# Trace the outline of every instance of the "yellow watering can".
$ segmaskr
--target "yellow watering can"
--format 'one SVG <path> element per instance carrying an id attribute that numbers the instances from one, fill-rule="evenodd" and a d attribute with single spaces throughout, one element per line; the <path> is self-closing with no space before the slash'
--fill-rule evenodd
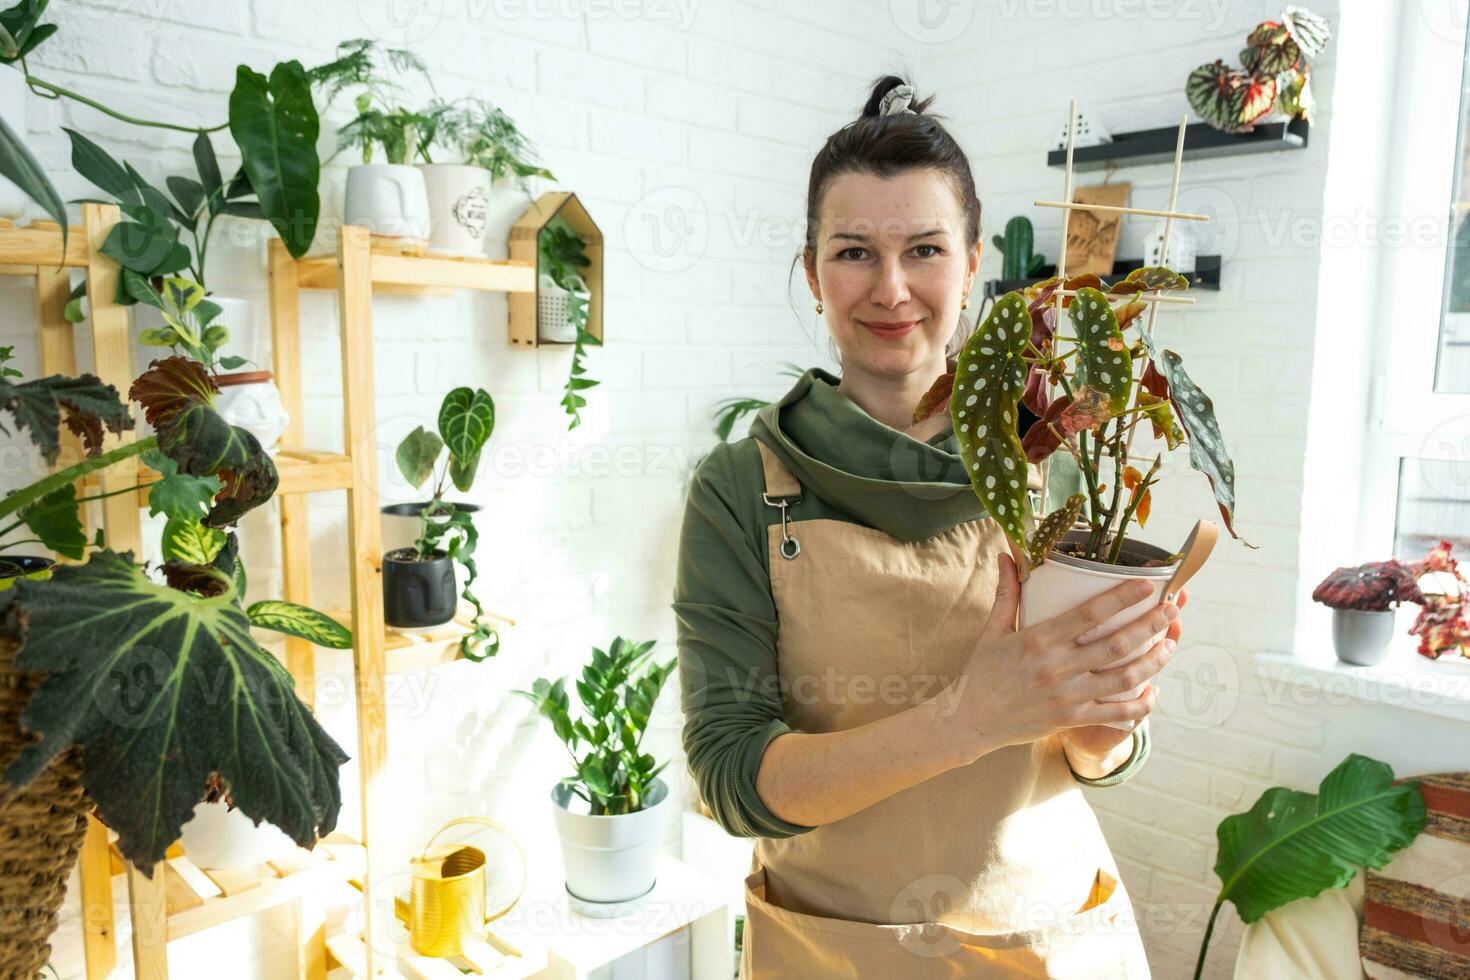
<path id="1" fill-rule="evenodd" d="M 514 908 L 524 892 L 527 876 L 527 863 L 521 846 L 503 826 L 487 818 L 470 816 L 450 820 L 432 835 L 421 854 L 409 863 L 412 879 L 408 915 L 410 946 L 421 955 L 439 957 L 462 955 L 466 945 L 484 943 L 486 926 Z M 468 824 L 477 824 L 494 830 L 505 836 L 515 848 L 521 867 L 520 878 L 515 894 L 505 906 L 491 914 L 486 911 L 487 858 L 483 850 L 463 843 L 434 845 L 435 840 L 449 828 Z"/>

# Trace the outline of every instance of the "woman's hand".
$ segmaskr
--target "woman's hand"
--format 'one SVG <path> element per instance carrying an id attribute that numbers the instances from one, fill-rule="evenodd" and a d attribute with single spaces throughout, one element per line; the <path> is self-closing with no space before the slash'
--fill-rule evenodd
<path id="1" fill-rule="evenodd" d="M 1107 636 L 1088 644 L 1078 644 L 1075 639 L 1147 596 L 1150 586 L 1141 580 L 1127 581 L 1059 616 L 1018 631 L 1015 627 L 1021 589 L 1013 557 L 999 555 L 999 580 L 992 612 L 963 673 L 947 690 L 954 708 L 951 721 L 965 758 L 973 759 L 1007 745 L 1028 743 L 1065 730 L 1144 718 L 1152 708 L 1156 695 L 1151 688 L 1134 701 L 1102 702 L 1099 698 L 1124 693 L 1154 677 L 1172 657 L 1174 644 L 1165 635 L 1179 613 L 1173 602 L 1156 606 Z M 1115 669 L 1101 670 L 1106 664 L 1134 654 L 1140 648 L 1148 652 Z"/>
<path id="2" fill-rule="evenodd" d="M 1059 735 L 1071 766 L 1078 774 L 1088 778 L 1098 778 L 1112 772 L 1127 759 L 1131 752 L 1131 743 L 1134 729 L 1125 730 L 1104 725 L 1090 725 L 1062 731 Z M 1167 627 L 1165 638 L 1177 643 L 1182 633 L 1182 619 L 1175 618 Z M 1139 698 L 1152 698 L 1148 711 L 1157 706 L 1157 690 L 1152 685 Z M 1188 601 L 1188 589 L 1181 589 L 1174 602 L 1181 610 Z M 1130 743 L 1126 752 L 1121 749 L 1125 742 Z"/>

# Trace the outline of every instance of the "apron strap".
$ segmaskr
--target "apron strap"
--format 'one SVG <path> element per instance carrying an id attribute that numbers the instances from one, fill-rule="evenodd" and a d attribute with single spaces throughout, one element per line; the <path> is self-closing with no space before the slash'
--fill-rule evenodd
<path id="1" fill-rule="evenodd" d="M 782 538 L 778 551 L 785 560 L 793 560 L 800 554 L 800 544 L 789 532 L 788 508 L 801 500 L 802 494 L 800 484 L 785 465 L 768 446 L 756 438 L 763 465 L 765 491 L 762 495 L 763 504 L 780 509 Z"/>

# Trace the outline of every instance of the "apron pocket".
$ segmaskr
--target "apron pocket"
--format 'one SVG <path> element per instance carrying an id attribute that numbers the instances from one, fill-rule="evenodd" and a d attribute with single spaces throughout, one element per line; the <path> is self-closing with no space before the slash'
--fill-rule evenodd
<path id="1" fill-rule="evenodd" d="M 740 977 L 744 980 L 802 980 L 809 978 L 932 978 L 966 976 L 1143 980 L 1150 975 L 1131 915 L 1121 915 L 1128 900 L 1121 885 L 1099 905 L 1059 923 L 1016 932 L 986 934 L 970 933 L 936 921 L 907 924 L 879 924 L 791 911 L 766 900 L 766 869 L 758 868 L 745 879 L 746 915 Z"/>

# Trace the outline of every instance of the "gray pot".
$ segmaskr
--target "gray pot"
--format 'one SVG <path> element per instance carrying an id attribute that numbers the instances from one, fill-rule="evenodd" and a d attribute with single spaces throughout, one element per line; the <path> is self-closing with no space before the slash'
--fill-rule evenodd
<path id="1" fill-rule="evenodd" d="M 1339 660 L 1350 665 L 1371 666 L 1379 664 L 1386 660 L 1390 649 L 1389 645 L 1394 633 L 1395 614 L 1392 610 L 1368 611 L 1333 609 L 1333 641 L 1336 654 Z"/>
<path id="2" fill-rule="evenodd" d="M 573 812 L 569 807 L 574 805 L 587 806 L 570 788 L 558 783 L 552 790 L 553 811 L 564 860 L 567 891 L 575 898 L 588 902 L 611 903 L 630 901 L 647 893 L 654 887 L 664 816 L 669 800 L 668 786 L 656 777 L 646 793 L 650 804 L 632 814 L 604 816 Z"/>

